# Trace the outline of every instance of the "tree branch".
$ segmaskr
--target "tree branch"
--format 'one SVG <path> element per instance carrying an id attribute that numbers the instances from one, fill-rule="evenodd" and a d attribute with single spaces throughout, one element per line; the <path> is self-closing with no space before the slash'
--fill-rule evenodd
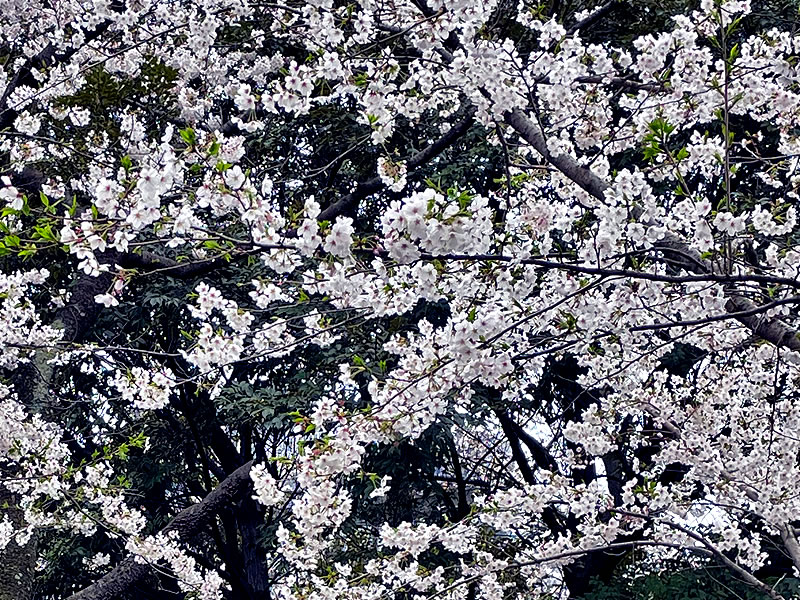
<path id="1" fill-rule="evenodd" d="M 619 4 L 618 0 L 610 0 L 601 6 L 595 11 L 580 21 L 577 22 L 567 29 L 567 35 L 571 35 L 582 29 L 586 28 L 599 20 L 614 9 Z"/>
<path id="2" fill-rule="evenodd" d="M 249 486 L 251 461 L 234 471 L 200 502 L 185 509 L 179 513 L 160 532 L 165 534 L 174 531 L 184 540 L 191 538 L 207 526 L 221 509 L 231 505 Z M 67 600 L 115 600 L 128 591 L 136 584 L 142 581 L 151 571 L 151 565 L 138 560 L 133 556 L 129 556 L 116 567 L 92 585 L 70 596 Z"/>
<path id="3" fill-rule="evenodd" d="M 414 169 L 424 165 L 440 154 L 468 131 L 474 123 L 475 107 L 470 106 L 467 110 L 464 118 L 452 126 L 444 135 L 409 159 L 406 164 L 408 170 Z M 359 184 L 354 191 L 342 197 L 338 201 L 324 209 L 317 218 L 320 220 L 332 220 L 337 216 L 355 209 L 361 200 L 383 189 L 385 185 L 379 175 Z"/>
<path id="4" fill-rule="evenodd" d="M 604 202 L 608 185 L 587 168 L 581 165 L 571 156 L 564 154 L 553 156 L 548 149 L 546 140 L 539 125 L 527 117 L 521 109 L 516 109 L 506 114 L 505 121 L 524 139 L 551 164 L 567 177 L 594 197 Z M 730 298 L 726 305 L 726 311 L 740 313 L 735 318 L 761 338 L 779 347 L 786 347 L 795 351 L 800 351 L 800 338 L 795 330 L 778 319 L 774 318 L 767 319 L 760 315 L 757 304 L 745 298 L 734 295 L 735 290 L 731 290 Z M 722 273 L 709 261 L 704 259 L 685 242 L 673 234 L 668 234 L 652 247 L 666 254 L 675 253 L 681 257 L 680 266 L 691 272 L 714 276 L 733 276 Z"/>

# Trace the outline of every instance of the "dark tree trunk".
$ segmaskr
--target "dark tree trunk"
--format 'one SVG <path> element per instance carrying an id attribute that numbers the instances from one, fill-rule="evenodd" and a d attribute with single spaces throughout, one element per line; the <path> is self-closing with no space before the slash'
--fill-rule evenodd
<path id="1" fill-rule="evenodd" d="M 0 600 L 33 600 L 34 579 L 36 560 L 36 544 L 35 537 L 31 537 L 27 544 L 21 548 L 12 538 L 4 550 L 0 551 Z M 0 485 L 0 515 L 8 517 L 15 528 L 20 528 L 23 524 L 22 510 L 18 509 L 15 497 Z"/>

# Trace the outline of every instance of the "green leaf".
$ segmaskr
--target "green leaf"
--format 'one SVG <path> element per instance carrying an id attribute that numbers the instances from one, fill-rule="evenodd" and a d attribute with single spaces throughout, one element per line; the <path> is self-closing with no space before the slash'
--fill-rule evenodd
<path id="1" fill-rule="evenodd" d="M 47 224 L 46 226 L 34 226 L 34 238 L 37 238 L 53 242 L 57 242 L 58 241 L 52 230 L 51 225 Z"/>
<path id="2" fill-rule="evenodd" d="M 188 127 L 184 129 L 181 129 L 179 133 L 181 138 L 187 145 L 192 146 L 196 143 L 196 135 L 193 129 Z"/>

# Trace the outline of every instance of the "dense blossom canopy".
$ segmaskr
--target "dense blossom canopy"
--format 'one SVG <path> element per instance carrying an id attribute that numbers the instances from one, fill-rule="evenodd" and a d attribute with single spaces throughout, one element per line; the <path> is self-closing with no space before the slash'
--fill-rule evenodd
<path id="1" fill-rule="evenodd" d="M 0 0 L 0 498 L 0 598 L 159 598 L 322 600 L 561 598 L 586 595 L 591 578 L 606 579 L 631 557 L 654 572 L 675 560 L 690 565 L 718 563 L 763 597 L 787 598 L 800 568 L 800 225 L 800 37 L 790 28 L 764 28 L 749 0 L 705 0 L 623 36 L 627 9 L 620 1 L 561 12 L 550 2 L 489 0 Z M 617 36 L 595 33 L 617 18 Z"/>

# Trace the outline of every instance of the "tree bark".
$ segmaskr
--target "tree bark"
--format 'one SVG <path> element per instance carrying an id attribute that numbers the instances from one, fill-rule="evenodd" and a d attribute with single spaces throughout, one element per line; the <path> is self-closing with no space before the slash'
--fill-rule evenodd
<path id="1" fill-rule="evenodd" d="M 180 512 L 160 532 L 165 534 L 175 530 L 181 539 L 188 540 L 207 526 L 220 510 L 233 504 L 238 497 L 249 487 L 251 461 L 234 471 L 200 502 L 189 507 Z M 70 596 L 67 600 L 116 600 L 153 572 L 151 566 L 145 562 L 138 561 L 133 555 L 124 560 L 107 574 L 90 586 Z"/>
<path id="2" fill-rule="evenodd" d="M 32 537 L 22 548 L 12 539 L 0 553 L 0 600 L 32 600 L 33 596 L 35 568 L 36 562 L 36 539 Z M 0 485 L 0 517 L 8 517 L 15 528 L 21 528 L 24 524 L 22 511 L 16 507 L 16 498 L 7 490 Z"/>

